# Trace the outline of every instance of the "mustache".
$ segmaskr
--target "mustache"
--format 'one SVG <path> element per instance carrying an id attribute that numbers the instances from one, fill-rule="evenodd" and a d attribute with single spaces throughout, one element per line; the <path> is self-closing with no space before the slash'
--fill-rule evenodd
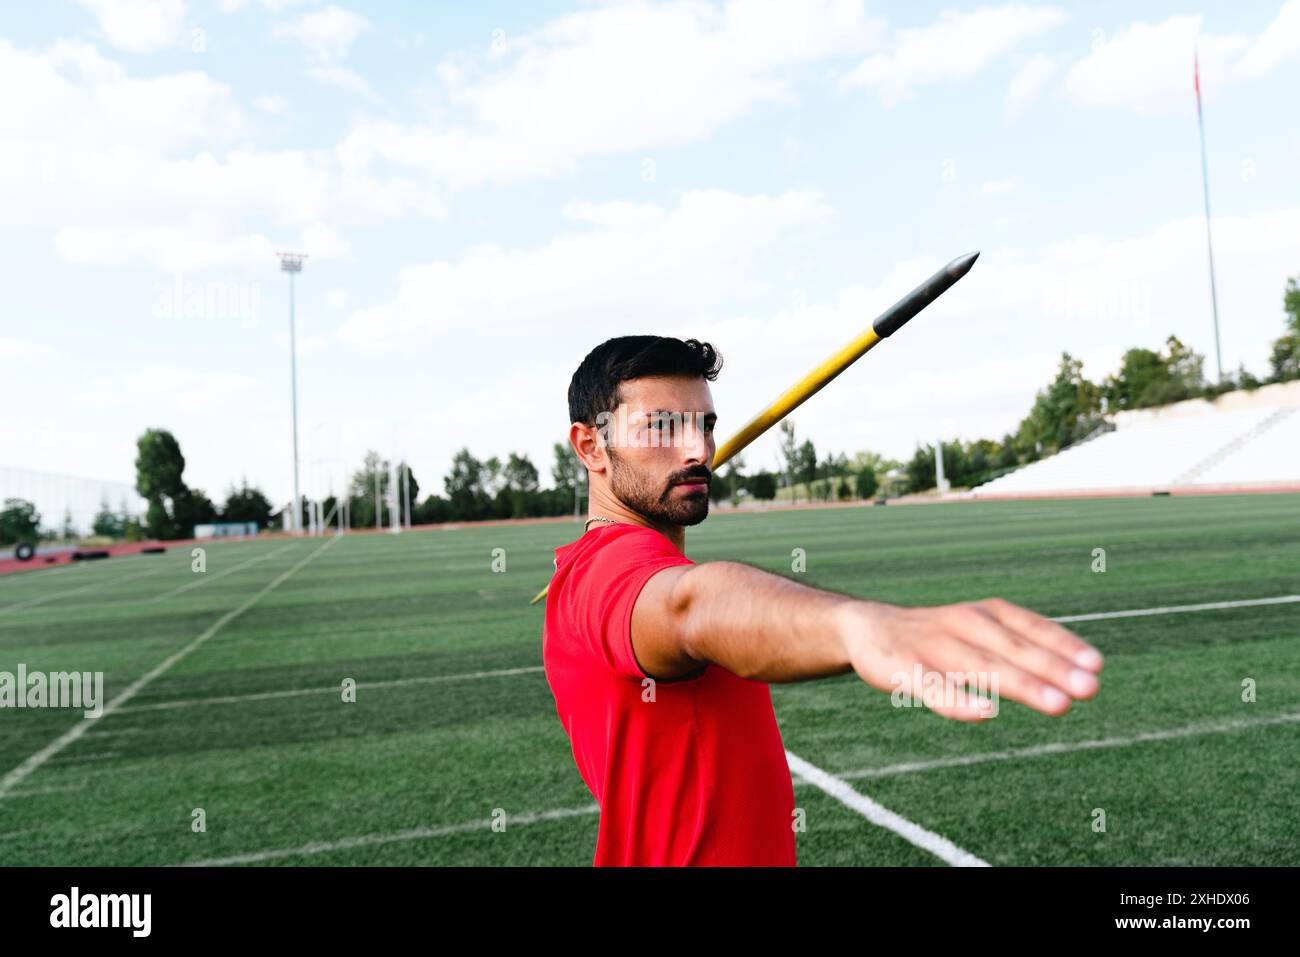
<path id="1" fill-rule="evenodd" d="M 711 484 L 711 472 L 707 469 L 702 469 L 689 472 L 672 480 L 668 485 L 673 486 L 684 484 L 692 484 L 700 482 L 707 484 Z"/>

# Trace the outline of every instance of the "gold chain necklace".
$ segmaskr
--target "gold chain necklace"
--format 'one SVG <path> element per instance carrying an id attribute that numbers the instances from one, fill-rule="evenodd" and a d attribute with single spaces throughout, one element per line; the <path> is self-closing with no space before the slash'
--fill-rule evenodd
<path id="1" fill-rule="evenodd" d="M 584 526 L 584 533 L 588 530 L 591 523 L 594 522 L 603 522 L 611 524 L 621 524 L 615 520 L 599 516 L 595 516 L 589 519 L 588 519 Z"/>

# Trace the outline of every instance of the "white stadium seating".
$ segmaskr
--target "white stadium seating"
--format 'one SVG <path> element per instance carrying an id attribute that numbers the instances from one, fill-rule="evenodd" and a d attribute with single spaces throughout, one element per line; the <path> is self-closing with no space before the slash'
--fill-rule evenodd
<path id="1" fill-rule="evenodd" d="M 1013 496 L 1076 492 L 1157 491 L 1179 488 L 1262 488 L 1270 486 L 1300 486 L 1300 381 L 1266 386 L 1252 392 L 1229 393 L 1215 402 L 1191 400 L 1155 409 L 1119 413 L 1113 417 L 1114 430 L 1098 434 L 1078 444 L 971 490 L 967 497 Z"/>

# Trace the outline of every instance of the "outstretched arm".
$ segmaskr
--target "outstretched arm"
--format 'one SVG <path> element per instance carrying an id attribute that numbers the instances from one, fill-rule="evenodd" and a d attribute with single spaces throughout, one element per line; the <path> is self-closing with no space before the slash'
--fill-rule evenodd
<path id="1" fill-rule="evenodd" d="M 924 608 L 910 608 L 845 596 L 807 586 L 734 561 L 669 567 L 653 576 L 641 591 L 633 611 L 631 634 L 634 653 L 645 673 L 663 679 L 684 676 L 711 662 L 745 678 L 769 682 L 790 682 L 854 672 L 865 682 L 885 692 L 901 687 L 919 696 L 921 688 L 909 688 L 914 667 L 938 674 L 974 672 L 997 676 L 999 693 L 1048 715 L 1064 714 L 1073 699 L 1091 699 L 1099 691 L 1100 653 L 1072 632 L 1029 610 L 999 599 Z M 972 721 L 984 716 L 977 697 L 958 693 L 952 702 L 937 703 L 932 709 L 946 717 Z"/>

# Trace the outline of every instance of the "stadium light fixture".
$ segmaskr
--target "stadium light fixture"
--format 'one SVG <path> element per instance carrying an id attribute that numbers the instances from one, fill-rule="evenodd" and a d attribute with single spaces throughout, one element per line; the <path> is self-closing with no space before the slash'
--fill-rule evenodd
<path id="1" fill-rule="evenodd" d="M 303 262 L 308 254 L 285 251 L 278 251 L 281 270 L 289 275 L 290 304 L 289 321 L 291 368 L 292 435 L 293 453 L 293 506 L 292 531 L 301 531 L 301 499 L 299 481 L 298 420 L 296 380 L 295 290 L 294 276 L 302 271 Z"/>

